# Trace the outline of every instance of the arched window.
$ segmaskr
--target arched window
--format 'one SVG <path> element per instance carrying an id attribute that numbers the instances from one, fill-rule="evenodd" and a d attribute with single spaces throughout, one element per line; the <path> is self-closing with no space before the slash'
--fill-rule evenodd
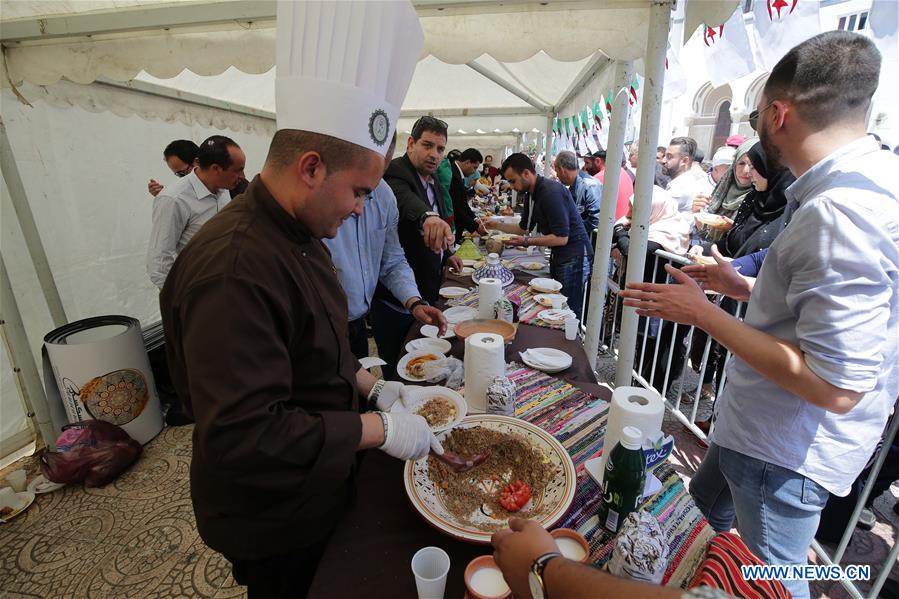
<path id="1" fill-rule="evenodd" d="M 724 145 L 726 140 L 730 133 L 731 121 L 730 108 L 732 103 L 726 99 L 719 107 L 714 129 L 711 147 L 712 153 L 716 149 Z"/>

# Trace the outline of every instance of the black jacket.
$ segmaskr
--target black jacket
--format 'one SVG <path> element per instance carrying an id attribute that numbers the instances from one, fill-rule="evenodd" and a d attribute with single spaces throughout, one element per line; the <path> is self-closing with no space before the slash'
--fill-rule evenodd
<path id="1" fill-rule="evenodd" d="M 452 178 L 450 188 L 450 196 L 452 200 L 456 231 L 456 243 L 461 243 L 464 231 L 473 232 L 477 231 L 478 227 L 475 215 L 468 202 L 467 193 L 462 175 L 458 167 L 454 164 L 451 164 Z"/>
<path id="2" fill-rule="evenodd" d="M 403 155 L 392 160 L 385 173 L 384 178 L 396 196 L 399 215 L 398 236 L 409 264 L 414 274 L 419 291 L 427 302 L 436 302 L 441 283 L 443 262 L 440 255 L 433 252 L 425 245 L 421 229 L 421 219 L 425 212 L 432 211 L 426 191 L 416 170 L 407 156 Z M 442 196 L 442 189 L 435 176 L 434 181 L 437 211 L 445 218 Z M 394 298 L 386 288 L 379 284 L 375 297 L 401 305 L 400 301 Z M 449 252 L 444 252 L 444 260 L 449 257 Z"/>

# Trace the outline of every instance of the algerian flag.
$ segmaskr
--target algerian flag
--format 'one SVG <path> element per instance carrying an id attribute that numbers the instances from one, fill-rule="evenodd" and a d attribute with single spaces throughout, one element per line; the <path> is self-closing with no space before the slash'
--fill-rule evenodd
<path id="1" fill-rule="evenodd" d="M 611 117 L 612 112 L 613 108 L 613 95 L 611 90 L 606 94 L 605 105 L 606 111 L 608 116 Z"/>
<path id="2" fill-rule="evenodd" d="M 716 88 L 752 73 L 755 69 L 753 54 L 743 17 L 742 8 L 737 8 L 728 20 L 722 25 L 715 27 L 703 25 L 700 29 L 702 37 L 705 62 L 711 83 Z"/>
<path id="3" fill-rule="evenodd" d="M 600 106 L 598 101 L 594 101 L 593 108 L 593 115 L 595 123 L 597 128 L 601 130 L 602 128 L 602 114 Z"/>
<path id="4" fill-rule="evenodd" d="M 819 2 L 815 0 L 756 0 L 754 10 L 754 27 L 759 48 L 765 69 L 771 70 L 784 55 L 795 46 L 822 32 L 819 16 Z"/>
<path id="5" fill-rule="evenodd" d="M 598 149 L 591 134 L 592 127 L 588 124 L 592 121 L 588 116 L 589 108 L 585 108 L 581 114 L 581 121 L 583 132 L 583 138 L 586 144 L 589 153 L 593 153 Z"/>
<path id="6" fill-rule="evenodd" d="M 638 96 L 639 82 L 636 76 L 630 86 L 629 93 L 629 105 L 632 106 L 638 101 Z"/>

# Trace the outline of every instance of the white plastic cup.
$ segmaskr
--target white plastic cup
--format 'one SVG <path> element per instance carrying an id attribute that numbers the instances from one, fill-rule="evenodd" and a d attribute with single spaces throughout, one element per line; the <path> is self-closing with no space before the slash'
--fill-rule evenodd
<path id="1" fill-rule="evenodd" d="M 15 490 L 11 487 L 5 487 L 0 490 L 0 509 L 5 508 L 13 508 L 18 505 L 18 499 Z"/>
<path id="2" fill-rule="evenodd" d="M 526 251 L 527 255 L 531 256 L 532 255 L 536 252 L 537 249 L 536 246 L 528 246 Z"/>
<path id="3" fill-rule="evenodd" d="M 27 487 L 26 472 L 23 468 L 10 473 L 6 476 L 6 480 L 16 492 L 24 492 Z"/>
<path id="4" fill-rule="evenodd" d="M 412 558 L 411 567 L 414 575 L 419 599 L 443 599 L 447 577 L 450 567 L 450 558 L 444 550 L 438 547 L 429 546 L 418 550 Z"/>
<path id="5" fill-rule="evenodd" d="M 572 341 L 577 338 L 578 328 L 579 322 L 577 318 L 571 317 L 564 320 L 565 339 Z"/>
<path id="6" fill-rule="evenodd" d="M 557 295 L 550 298 L 552 308 L 557 310 L 562 308 L 563 298 Z"/>

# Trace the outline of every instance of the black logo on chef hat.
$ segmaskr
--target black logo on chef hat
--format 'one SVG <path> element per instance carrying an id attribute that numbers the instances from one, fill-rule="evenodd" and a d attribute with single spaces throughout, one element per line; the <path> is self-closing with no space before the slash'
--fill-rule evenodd
<path id="1" fill-rule="evenodd" d="M 388 115 L 384 110 L 378 109 L 371 114 L 369 125 L 369 131 L 371 139 L 379 146 L 383 146 L 388 140 L 390 129 L 390 124 Z"/>

